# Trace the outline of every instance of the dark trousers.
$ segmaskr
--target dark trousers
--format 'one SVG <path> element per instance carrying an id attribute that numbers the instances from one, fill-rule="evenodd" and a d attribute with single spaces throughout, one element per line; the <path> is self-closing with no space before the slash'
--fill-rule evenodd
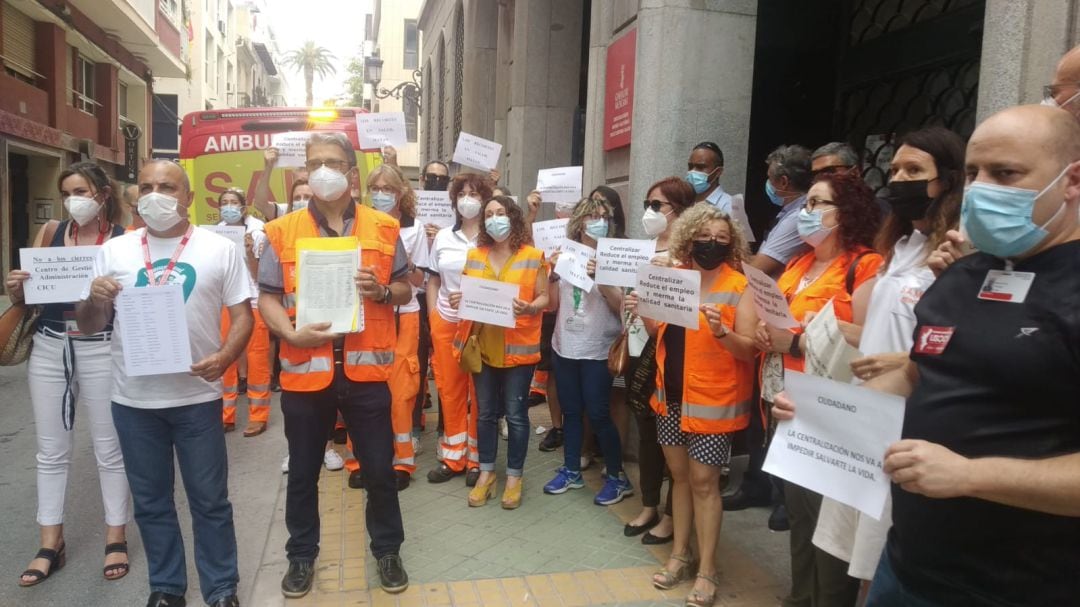
<path id="1" fill-rule="evenodd" d="M 596 436 L 604 457 L 608 477 L 618 477 L 622 472 L 622 452 L 620 438 L 610 414 L 610 398 L 612 379 L 605 360 L 570 359 L 564 358 L 553 352 L 552 364 L 563 417 L 564 441 L 564 465 L 569 471 L 580 472 L 580 459 L 584 437 L 584 416 L 588 417 L 592 431 Z"/>
<path id="2" fill-rule="evenodd" d="M 822 500 L 821 495 L 800 486 L 784 481 L 785 500 L 790 526 L 790 544 L 792 585 L 790 595 L 783 600 L 782 607 L 847 607 L 855 604 L 860 581 L 847 575 L 848 564 L 813 545 L 812 539 L 817 523 Z"/>
<path id="3" fill-rule="evenodd" d="M 342 365 L 335 365 L 335 375 L 329 387 L 317 392 L 301 392 L 283 391 L 281 401 L 289 453 L 289 465 L 286 504 L 286 525 L 290 535 L 286 545 L 288 560 L 298 562 L 313 561 L 319 553 L 320 524 L 318 504 L 318 482 L 323 463 L 327 433 L 333 428 L 338 412 L 342 414 L 353 445 L 354 454 L 362 466 L 367 494 L 366 526 L 371 539 L 370 549 L 376 558 L 398 553 L 404 534 L 394 471 L 392 467 L 394 437 L 391 424 L 391 394 L 386 382 L 354 382 L 345 377 Z"/>
<path id="4" fill-rule="evenodd" d="M 656 419 L 652 414 L 645 416 L 636 416 L 639 430 L 639 481 L 643 507 L 658 507 L 660 500 L 660 494 L 664 478 L 666 463 L 662 448 L 658 443 Z M 668 515 L 672 515 L 672 488 L 669 482 L 664 513 Z"/>
<path id="5" fill-rule="evenodd" d="M 430 387 L 427 377 L 431 350 L 431 339 L 426 298 L 422 292 L 418 296 L 418 302 L 420 306 L 419 321 L 419 337 L 417 353 L 419 365 L 419 375 L 421 383 L 421 389 L 417 395 L 413 412 L 413 430 L 420 430 L 422 425 L 424 404 Z"/>

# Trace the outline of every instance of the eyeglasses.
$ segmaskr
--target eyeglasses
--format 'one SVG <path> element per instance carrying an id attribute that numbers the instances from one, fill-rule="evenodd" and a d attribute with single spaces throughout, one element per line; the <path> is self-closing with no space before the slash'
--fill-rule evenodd
<path id="1" fill-rule="evenodd" d="M 811 198 L 807 200 L 805 207 L 807 210 L 812 211 L 818 207 L 822 205 L 828 205 L 832 207 L 836 207 L 836 203 L 832 200 L 817 198 Z"/>
<path id="2" fill-rule="evenodd" d="M 695 236 L 693 239 L 693 242 L 707 243 L 708 242 L 717 242 L 721 244 L 729 244 L 730 237 L 726 236 L 708 235 L 703 235 L 699 236 Z"/>
<path id="3" fill-rule="evenodd" d="M 1071 87 L 1074 88 L 1080 87 L 1080 82 L 1075 83 L 1069 83 L 1045 85 L 1042 87 L 1043 99 L 1046 100 L 1056 97 L 1063 89 Z"/>
<path id="4" fill-rule="evenodd" d="M 446 184 L 450 181 L 450 177 L 447 175 L 442 175 L 429 173 L 425 173 L 423 177 L 427 181 L 431 181 L 437 184 Z"/>
<path id="5" fill-rule="evenodd" d="M 345 160 L 330 159 L 326 160 L 310 160 L 305 163 L 305 167 L 308 172 L 314 172 L 323 166 L 339 172 L 344 172 L 350 168 L 349 162 Z"/>
<path id="6" fill-rule="evenodd" d="M 643 201 L 643 208 L 647 210 L 647 209 L 651 209 L 655 212 L 660 212 L 663 205 L 670 205 L 670 203 L 665 201 L 655 200 L 650 200 L 646 199 L 648 200 Z"/>
<path id="7" fill-rule="evenodd" d="M 397 194 L 397 190 L 390 186 L 370 186 L 368 189 L 370 193 L 394 194 L 395 195 Z"/>

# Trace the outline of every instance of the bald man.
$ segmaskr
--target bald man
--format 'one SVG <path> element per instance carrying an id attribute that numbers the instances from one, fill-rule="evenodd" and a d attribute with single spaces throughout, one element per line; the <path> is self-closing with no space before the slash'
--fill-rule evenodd
<path id="1" fill-rule="evenodd" d="M 247 345 L 253 324 L 247 269 L 237 248 L 228 239 L 188 223 L 188 210 L 194 199 L 186 173 L 175 162 L 160 160 L 148 162 L 138 175 L 138 213 L 147 226 L 109 240 L 100 249 L 94 264 L 94 278 L 75 310 L 80 331 L 93 335 L 112 322 L 113 383 L 112 416 L 121 447 L 137 522 L 146 554 L 150 591 L 147 607 L 185 607 L 187 584 L 184 544 L 174 502 L 174 459 L 178 462 L 190 508 L 199 585 L 205 603 L 214 607 L 237 607 L 237 550 L 232 509 L 228 496 L 228 463 L 222 423 L 222 374 Z M 186 344 L 194 364 L 180 372 L 166 368 L 149 375 L 129 375 L 124 356 L 124 333 L 134 331 L 125 317 L 114 317 L 115 303 L 121 293 L 170 286 L 182 291 L 184 313 L 188 331 Z M 221 309 L 226 308 L 231 326 L 225 339 L 220 336 Z M 151 321 L 154 326 L 168 322 L 169 310 L 159 310 Z"/>
<path id="2" fill-rule="evenodd" d="M 1080 44 L 1066 53 L 1059 62 L 1055 71 L 1053 83 L 1043 87 L 1043 105 L 1065 109 L 1080 121 Z"/>
<path id="3" fill-rule="evenodd" d="M 1075 605 L 1080 592 L 1080 314 L 1080 124 L 1061 109 L 1025 105 L 1000 112 L 979 125 L 968 144 L 966 162 L 968 184 L 961 223 L 978 250 L 947 267 L 916 307 L 916 342 L 908 365 L 864 385 L 907 397 L 902 439 L 888 448 L 883 468 L 893 481 L 893 526 L 866 604 L 870 607 L 972 605 Z M 778 408 L 791 406 L 785 397 Z"/>

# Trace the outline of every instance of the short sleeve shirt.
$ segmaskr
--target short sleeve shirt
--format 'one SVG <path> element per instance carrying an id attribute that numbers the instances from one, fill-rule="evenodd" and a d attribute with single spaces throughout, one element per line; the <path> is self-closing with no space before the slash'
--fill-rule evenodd
<path id="1" fill-rule="evenodd" d="M 719 185 L 716 188 L 705 200 L 723 213 L 730 215 L 732 211 L 732 196 L 724 191 L 723 187 Z"/>
<path id="2" fill-rule="evenodd" d="M 810 249 L 798 234 L 797 223 L 798 213 L 805 206 L 806 196 L 794 200 L 783 207 L 777 216 L 776 226 L 768 233 L 758 253 L 763 254 L 785 265 L 797 255 Z"/>
<path id="3" fill-rule="evenodd" d="M 461 230 L 448 227 L 440 230 L 433 241 L 425 269 L 441 278 L 436 303 L 436 309 L 442 318 L 449 322 L 458 322 L 457 312 L 449 304 L 449 293 L 460 291 L 462 275 L 469 250 L 476 246 L 476 240 L 467 238 Z"/>

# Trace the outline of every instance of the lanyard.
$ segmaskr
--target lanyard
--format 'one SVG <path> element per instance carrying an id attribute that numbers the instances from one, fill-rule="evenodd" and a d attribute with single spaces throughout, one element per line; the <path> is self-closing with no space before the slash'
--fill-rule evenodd
<path id="1" fill-rule="evenodd" d="M 156 282 L 153 277 L 153 265 L 150 254 L 146 228 L 141 235 L 141 243 L 147 275 L 148 283 L 152 286 L 161 286 L 167 284 L 168 278 L 174 268 L 179 257 L 189 241 L 194 229 L 194 225 L 190 225 L 182 238 L 165 268 L 159 279 Z"/>
<path id="2" fill-rule="evenodd" d="M 575 313 L 579 312 L 581 308 L 583 290 L 577 286 L 573 286 L 573 291 L 574 309 Z"/>
<path id="3" fill-rule="evenodd" d="M 106 233 L 111 232 L 111 224 L 106 223 L 103 227 L 107 228 L 103 231 L 99 231 L 96 243 L 99 247 L 104 242 Z M 78 246 L 78 237 L 79 227 L 76 222 L 72 221 L 71 224 L 71 235 L 75 246 Z"/>

